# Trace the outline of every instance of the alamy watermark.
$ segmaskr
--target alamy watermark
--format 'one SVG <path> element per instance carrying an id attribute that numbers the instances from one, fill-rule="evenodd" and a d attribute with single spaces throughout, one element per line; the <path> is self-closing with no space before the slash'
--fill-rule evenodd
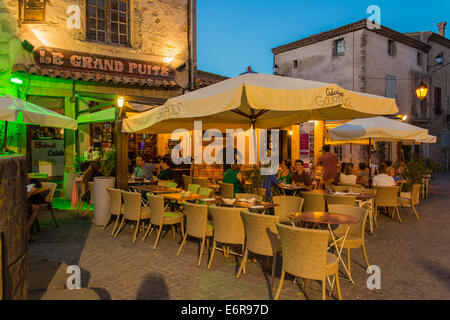
<path id="1" fill-rule="evenodd" d="M 173 163 L 177 165 L 184 164 L 191 164 L 193 159 L 194 164 L 201 164 L 205 163 L 209 165 L 214 164 L 246 164 L 246 153 L 241 151 L 245 150 L 247 137 L 249 142 L 249 156 L 248 163 L 253 165 L 258 164 L 258 160 L 262 164 L 261 175 L 272 175 L 277 173 L 279 165 L 279 129 L 271 129 L 271 141 L 273 141 L 269 152 L 267 140 L 267 130 L 261 128 L 258 133 L 253 128 L 245 131 L 241 129 L 227 129 L 225 134 L 226 144 L 225 149 L 223 146 L 223 133 L 217 129 L 208 129 L 203 134 L 201 121 L 194 121 L 193 142 L 193 147 L 192 149 L 190 132 L 185 129 L 177 129 L 171 134 L 171 139 L 181 141 L 172 149 L 171 158 Z M 203 141 L 210 142 L 203 150 Z M 235 137 L 237 141 L 237 150 L 235 147 Z"/>
<path id="2" fill-rule="evenodd" d="M 367 274 L 371 274 L 370 275 L 367 280 L 366 284 L 368 289 L 370 290 L 374 290 L 375 289 L 380 290 L 381 288 L 381 270 L 379 266 L 375 265 L 370 265 L 367 269 Z"/>
<path id="3" fill-rule="evenodd" d="M 71 290 L 76 289 L 81 289 L 81 270 L 79 266 L 77 265 L 71 265 L 67 267 L 66 273 L 71 274 L 67 279 L 66 284 L 67 288 Z"/>
<path id="4" fill-rule="evenodd" d="M 371 15 L 367 20 L 367 27 L 371 30 L 376 29 L 380 29 L 381 27 L 381 10 L 379 6 L 375 5 L 370 5 L 367 9 L 366 13 Z"/>

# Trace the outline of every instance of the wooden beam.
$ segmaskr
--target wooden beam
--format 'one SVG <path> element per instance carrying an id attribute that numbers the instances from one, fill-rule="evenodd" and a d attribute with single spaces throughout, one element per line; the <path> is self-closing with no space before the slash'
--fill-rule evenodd
<path id="1" fill-rule="evenodd" d="M 106 102 L 97 106 L 83 110 L 78 112 L 78 114 L 91 113 L 102 109 L 107 107 L 112 106 L 114 107 L 114 101 L 110 101 Z"/>
<path id="2" fill-rule="evenodd" d="M 140 96 L 134 96 L 119 94 L 96 93 L 94 92 L 77 92 L 76 94 L 81 97 L 89 99 L 95 101 L 92 99 L 109 100 L 116 100 L 118 96 L 123 96 L 126 102 L 131 102 L 145 104 L 154 104 L 161 105 L 165 103 L 169 98 L 150 97 Z"/>

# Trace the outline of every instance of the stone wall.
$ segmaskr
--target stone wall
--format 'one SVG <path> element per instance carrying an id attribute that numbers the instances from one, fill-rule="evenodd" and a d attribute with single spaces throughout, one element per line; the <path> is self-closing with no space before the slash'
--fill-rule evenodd
<path id="1" fill-rule="evenodd" d="M 28 243 L 26 226 L 28 217 L 27 211 L 26 190 L 26 161 L 24 155 L 16 155 L 12 156 L 0 156 L 0 219 L 1 255 L 2 263 L 0 263 L 2 267 L 2 286 L 0 290 L 3 289 L 3 299 L 27 299 L 28 289 L 28 268 L 27 257 Z"/>

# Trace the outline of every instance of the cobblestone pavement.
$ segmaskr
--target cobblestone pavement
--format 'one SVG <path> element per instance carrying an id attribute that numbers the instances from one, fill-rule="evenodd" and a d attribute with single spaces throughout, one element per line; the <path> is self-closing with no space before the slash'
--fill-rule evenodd
<path id="1" fill-rule="evenodd" d="M 89 219 L 76 219 L 72 211 L 57 211 L 57 217 L 61 228 L 56 228 L 50 218 L 44 214 L 40 220 L 43 230 L 34 236 L 38 239 L 29 246 L 30 255 L 42 256 L 52 261 L 62 261 L 80 266 L 82 270 L 82 287 L 97 288 L 103 299 L 191 299 L 195 300 L 210 299 L 270 299 L 270 262 L 264 258 L 258 259 L 256 263 L 249 260 L 247 267 L 247 275 L 235 278 L 240 259 L 232 256 L 226 260 L 220 252 L 216 252 L 211 270 L 207 270 L 207 254 L 203 255 L 202 266 L 196 267 L 198 244 L 194 241 L 188 241 L 179 257 L 175 257 L 180 241 L 179 233 L 174 240 L 171 232 L 163 232 L 157 249 L 152 251 L 155 233 L 144 242 L 131 243 L 133 233 L 128 226 L 116 239 L 110 236 L 112 224 L 104 232 L 101 227 L 93 225 Z M 360 248 L 352 250 L 352 273 L 355 283 L 351 284 L 342 274 L 341 286 L 344 299 L 450 299 L 450 208 L 450 175 L 439 175 L 432 184 L 431 195 L 417 207 L 423 221 L 419 223 L 409 209 L 399 209 L 404 223 L 400 223 L 380 214 L 379 227 L 372 236 L 366 233 L 366 243 L 369 261 L 381 267 L 381 290 L 368 290 L 366 284 L 368 276 Z M 300 287 L 293 282 L 293 278 L 288 276 L 284 284 L 280 299 L 321 299 L 321 287 L 319 282 L 307 281 L 306 296 L 302 292 Z M 278 266 L 276 282 L 277 287 L 281 270 Z"/>

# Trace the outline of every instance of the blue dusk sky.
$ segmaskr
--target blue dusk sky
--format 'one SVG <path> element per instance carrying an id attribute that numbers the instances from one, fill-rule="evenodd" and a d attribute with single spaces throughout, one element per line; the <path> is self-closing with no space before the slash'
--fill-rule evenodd
<path id="1" fill-rule="evenodd" d="M 246 71 L 247 66 L 252 66 L 253 71 L 272 74 L 273 61 L 272 48 L 315 34 L 333 29 L 372 16 L 366 12 L 369 5 L 378 5 L 381 10 L 381 21 L 382 25 L 400 32 L 432 31 L 437 33 L 437 23 L 448 21 L 446 37 L 450 34 L 450 0 L 435 0 L 430 2 L 415 0 L 369 0 L 313 1 L 291 0 L 197 0 L 198 58 L 198 69 L 231 77 Z"/>

